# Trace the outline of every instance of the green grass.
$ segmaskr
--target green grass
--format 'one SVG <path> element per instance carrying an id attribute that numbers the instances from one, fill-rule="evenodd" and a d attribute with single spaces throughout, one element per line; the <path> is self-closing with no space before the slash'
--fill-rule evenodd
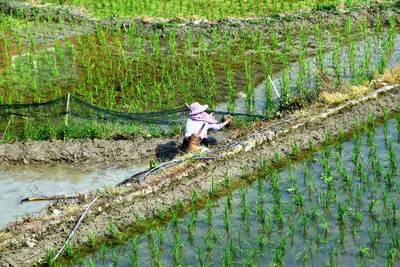
<path id="1" fill-rule="evenodd" d="M 118 123 L 82 120 L 71 120 L 67 126 L 62 122 L 55 120 L 49 120 L 45 121 L 41 120 L 39 122 L 31 118 L 26 118 L 23 123 L 15 123 L 2 138 L 1 142 L 5 143 L 26 140 L 39 140 L 76 139 L 128 139 L 136 137 L 151 137 L 172 136 L 181 132 L 181 127 L 173 127 L 167 130 L 164 129 L 158 126 L 154 126 L 145 128 L 144 126 L 136 123 Z"/>

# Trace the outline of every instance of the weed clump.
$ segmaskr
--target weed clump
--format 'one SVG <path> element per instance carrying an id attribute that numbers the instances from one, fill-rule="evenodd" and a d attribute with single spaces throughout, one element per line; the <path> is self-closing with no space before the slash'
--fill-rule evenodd
<path id="1" fill-rule="evenodd" d="M 385 69 L 382 76 L 384 82 L 388 83 L 390 85 L 396 84 L 400 83 L 400 65 L 398 65 L 393 68 L 389 69 Z"/>
<path id="2" fill-rule="evenodd" d="M 325 103 L 331 105 L 335 104 L 339 104 L 346 101 L 350 99 L 358 98 L 363 96 L 371 90 L 370 88 L 364 85 L 349 85 L 348 88 L 347 92 L 322 92 L 320 97 L 323 103 Z"/>

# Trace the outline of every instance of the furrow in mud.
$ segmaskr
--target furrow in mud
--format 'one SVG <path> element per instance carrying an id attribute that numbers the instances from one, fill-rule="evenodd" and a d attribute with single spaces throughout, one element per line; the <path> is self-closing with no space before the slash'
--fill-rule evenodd
<path id="1" fill-rule="evenodd" d="M 122 230 L 133 223 L 138 218 L 150 218 L 156 215 L 160 209 L 166 209 L 175 205 L 178 200 L 184 202 L 189 200 L 191 191 L 196 190 L 202 195 L 209 192 L 213 183 L 220 183 L 227 174 L 235 181 L 240 180 L 244 170 L 248 173 L 257 170 L 261 159 L 272 160 L 277 151 L 287 156 L 291 148 L 295 145 L 302 149 L 306 149 L 311 141 L 317 144 L 323 143 L 327 132 L 334 136 L 354 130 L 353 122 L 357 119 L 359 123 L 365 123 L 369 114 L 373 113 L 378 117 L 382 117 L 384 110 L 397 111 L 399 107 L 400 85 L 384 87 L 357 101 L 351 100 L 337 107 L 313 108 L 304 111 L 299 115 L 288 115 L 295 119 L 288 124 L 283 124 L 272 131 L 265 131 L 261 133 L 264 128 L 260 128 L 240 145 L 232 149 L 218 160 L 210 162 L 186 162 L 171 169 L 166 170 L 148 177 L 144 182 L 110 190 L 105 193 L 93 193 L 86 200 L 79 204 L 69 205 L 57 203 L 49 207 L 49 215 L 37 218 L 26 218 L 10 225 L 0 233 L 0 261 L 3 266 L 16 266 L 31 265 L 44 256 L 48 247 L 57 248 L 61 246 L 77 218 L 87 204 L 97 195 L 102 195 L 91 210 L 72 240 L 82 245 L 89 233 L 93 232 L 100 238 L 107 235 L 107 226 L 110 220 Z M 51 215 L 55 208 L 59 210 L 58 215 Z M 285 117 L 280 120 L 284 121 L 289 118 Z"/>

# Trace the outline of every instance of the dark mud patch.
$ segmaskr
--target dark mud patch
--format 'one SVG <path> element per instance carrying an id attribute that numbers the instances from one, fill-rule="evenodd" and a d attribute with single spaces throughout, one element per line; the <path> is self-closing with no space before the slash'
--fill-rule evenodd
<path id="1" fill-rule="evenodd" d="M 239 182 L 245 169 L 247 173 L 259 169 L 261 159 L 273 160 L 275 151 L 288 156 L 294 144 L 301 149 L 307 149 L 310 141 L 321 145 L 325 140 L 325 133 L 329 132 L 334 137 L 354 130 L 353 122 L 366 123 L 371 113 L 381 118 L 386 110 L 394 112 L 399 110 L 400 85 L 392 89 L 361 103 L 354 103 L 347 105 L 342 109 L 327 116 L 320 116 L 325 111 L 332 110 L 332 107 L 319 107 L 303 111 L 290 125 L 286 124 L 276 130 L 277 135 L 272 141 L 261 143 L 254 149 L 248 151 L 245 147 L 242 152 L 234 153 L 213 162 L 194 162 L 182 165 L 149 177 L 143 183 L 130 185 L 125 187 L 113 188 L 101 194 L 101 198 L 96 203 L 77 232 L 73 241 L 79 244 L 84 244 L 89 233 L 94 233 L 100 238 L 107 236 L 107 226 L 111 220 L 121 230 L 136 223 L 137 218 L 151 218 L 157 215 L 160 210 L 164 210 L 175 205 L 178 200 L 184 202 L 189 201 L 191 191 L 195 190 L 202 195 L 207 194 L 211 189 L 213 184 L 222 182 L 226 175 L 232 176 L 232 182 Z M 56 203 L 49 207 L 49 215 L 38 218 L 26 218 L 11 224 L 0 233 L 0 261 L 3 266 L 16 266 L 31 265 L 44 256 L 47 248 L 59 248 L 72 228 L 78 216 L 84 209 L 85 205 Z M 87 204 L 91 201 L 96 193 L 92 193 L 87 199 Z M 265 128 L 271 123 L 266 121 Z M 58 209 L 57 216 L 53 210 Z M 287 115 L 282 121 L 288 119 Z"/>

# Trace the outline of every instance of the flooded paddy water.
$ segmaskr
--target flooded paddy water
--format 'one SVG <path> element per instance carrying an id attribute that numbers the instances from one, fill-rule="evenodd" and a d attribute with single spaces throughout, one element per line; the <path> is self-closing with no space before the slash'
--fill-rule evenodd
<path id="1" fill-rule="evenodd" d="M 103 242 L 93 254 L 86 255 L 76 251 L 75 260 L 62 263 L 71 266 L 95 266 L 99 265 L 138 266 L 189 265 L 210 266 L 246 266 L 302 265 L 313 266 L 365 266 L 396 265 L 396 252 L 400 246 L 399 215 L 400 191 L 398 163 L 400 159 L 400 121 L 386 119 L 383 124 L 375 128 L 370 124 L 363 133 L 356 131 L 351 139 L 325 147 L 319 152 L 307 155 L 305 159 L 299 162 L 288 162 L 282 169 L 274 170 L 265 165 L 265 169 L 255 176 L 250 183 L 230 192 L 230 178 L 224 178 L 228 190 L 224 196 L 216 199 L 211 196 L 198 210 L 198 197 L 193 193 L 189 212 L 182 215 L 179 204 L 173 209 L 167 221 L 150 223 L 138 232 L 117 233 L 110 221 L 108 234 L 113 237 L 113 242 Z"/>
<path id="2" fill-rule="evenodd" d="M 34 215 L 41 213 L 43 209 L 49 202 L 45 201 L 21 203 L 21 199 L 32 196 L 44 196 L 61 195 L 72 196 L 94 190 L 101 190 L 108 186 L 114 186 L 134 173 L 144 170 L 144 166 L 123 166 L 119 165 L 111 166 L 98 165 L 82 167 L 76 167 L 66 164 L 55 166 L 23 166 L 0 168 L 0 203 L 1 209 L 0 224 L 0 228 L 11 222 L 16 220 L 22 216 L 28 214 Z"/>

